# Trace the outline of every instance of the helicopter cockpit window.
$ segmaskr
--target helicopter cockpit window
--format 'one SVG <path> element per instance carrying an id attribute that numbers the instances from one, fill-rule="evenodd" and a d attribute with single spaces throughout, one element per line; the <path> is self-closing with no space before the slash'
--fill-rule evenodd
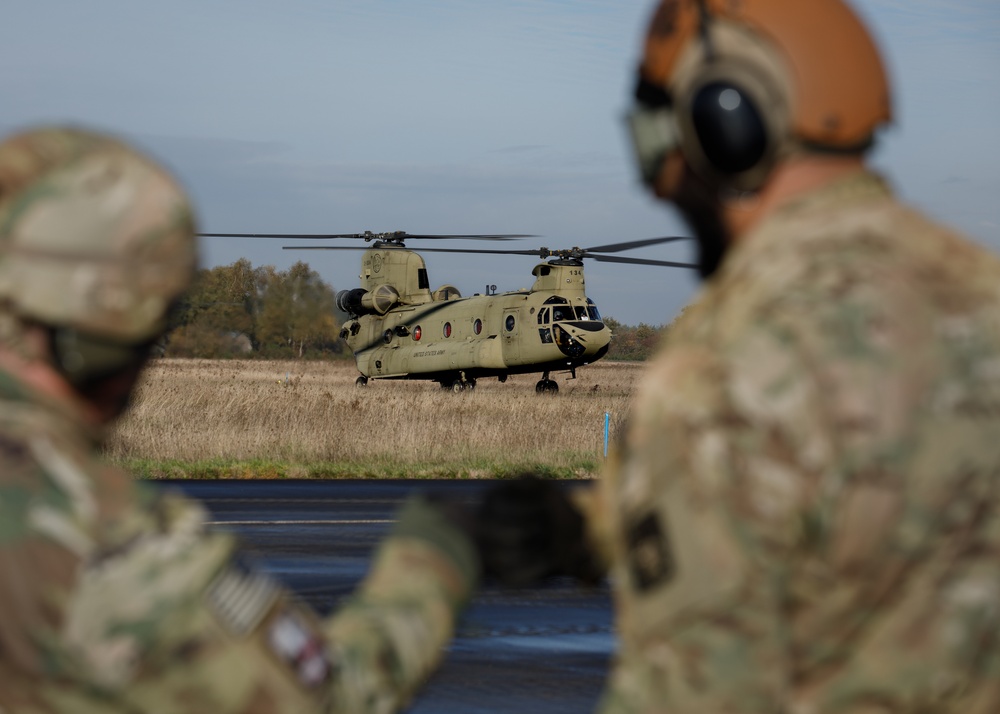
<path id="1" fill-rule="evenodd" d="M 549 305 L 554 304 L 568 304 L 568 300 L 565 298 L 555 295 L 557 296 L 551 296 L 545 300 L 543 304 Z"/>
<path id="2" fill-rule="evenodd" d="M 561 306 L 557 305 L 552 307 L 552 320 L 556 322 L 574 319 L 574 313 L 571 306 Z"/>
<path id="3" fill-rule="evenodd" d="M 426 268 L 418 268 L 417 273 L 418 285 L 418 289 L 429 289 L 429 280 L 427 270 Z"/>
<path id="4" fill-rule="evenodd" d="M 544 324 L 548 323 L 550 314 L 550 310 L 548 307 L 544 307 L 539 311 L 538 318 L 538 324 Z"/>
<path id="5" fill-rule="evenodd" d="M 587 307 L 583 306 L 575 306 L 576 319 L 584 321 L 591 319 Z"/>
<path id="6" fill-rule="evenodd" d="M 538 330 L 540 337 L 542 343 L 552 343 L 553 341 L 552 332 L 550 327 L 543 327 Z"/>
<path id="7" fill-rule="evenodd" d="M 599 321 L 602 319 L 598 309 L 596 305 L 591 298 L 587 298 L 587 308 L 590 319 Z"/>

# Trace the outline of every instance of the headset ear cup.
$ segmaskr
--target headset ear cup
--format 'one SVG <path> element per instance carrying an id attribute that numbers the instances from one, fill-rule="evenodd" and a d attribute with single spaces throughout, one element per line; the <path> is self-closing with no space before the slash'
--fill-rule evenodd
<path id="1" fill-rule="evenodd" d="M 725 175 L 731 176 L 744 173 L 756 167 L 769 153 L 770 140 L 764 118 L 749 94 L 734 83 L 723 81 L 713 81 L 699 88 L 692 97 L 691 108 L 692 123 L 703 155 L 715 170 Z"/>
<path id="2" fill-rule="evenodd" d="M 668 87 L 673 95 L 682 152 L 691 168 L 711 185 L 740 192 L 758 190 L 766 183 L 776 162 L 797 148 L 790 126 L 793 83 L 786 63 L 766 39 L 733 22 L 713 20 L 701 40 L 689 43 L 678 60 Z"/>

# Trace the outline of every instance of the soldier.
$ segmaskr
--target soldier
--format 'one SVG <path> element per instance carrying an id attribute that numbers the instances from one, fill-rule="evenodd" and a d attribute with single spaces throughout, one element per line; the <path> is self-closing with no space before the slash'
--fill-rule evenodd
<path id="1" fill-rule="evenodd" d="M 475 554 L 449 517 L 425 500 L 410 501 L 351 602 L 328 620 L 322 620 L 269 579 L 241 565 L 232 536 L 204 530 L 205 512 L 195 503 L 157 491 L 94 458 L 104 428 L 124 407 L 153 343 L 165 329 L 168 311 L 192 279 L 195 263 L 194 221 L 178 185 L 158 166 L 116 140 L 73 128 L 50 128 L 25 132 L 0 144 L 0 712 L 7 714 L 150 712 L 176 713 L 390 712 L 404 705 L 437 662 L 476 577 Z"/>
<path id="2" fill-rule="evenodd" d="M 620 645 L 601 711 L 769 714 L 995 713 L 1000 710 L 1000 267 L 997 258 L 897 201 L 886 182 L 865 167 L 876 129 L 891 118 L 888 84 L 876 48 L 862 24 L 841 0 L 662 0 L 649 27 L 630 124 L 645 185 L 680 209 L 699 237 L 705 288 L 670 331 L 639 387 L 620 452 L 595 492 L 576 501 L 589 520 L 592 545 L 611 562 Z M 580 526 L 565 514 L 569 504 L 531 507 L 557 513 L 561 528 L 540 534 L 538 512 L 519 542 L 510 528 L 525 512 L 526 494 L 506 489 L 486 502 L 486 568 L 524 581 L 541 572 L 580 572 L 587 558 L 562 559 Z"/>

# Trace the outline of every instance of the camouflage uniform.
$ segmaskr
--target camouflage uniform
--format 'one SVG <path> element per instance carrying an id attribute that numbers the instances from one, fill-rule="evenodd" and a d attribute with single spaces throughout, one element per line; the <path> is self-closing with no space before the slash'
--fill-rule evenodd
<path id="1" fill-rule="evenodd" d="M 382 545 L 371 572 L 350 603 L 324 623 L 266 577 L 239 567 L 232 536 L 204 530 L 205 513 L 196 503 L 154 490 L 93 459 L 94 442 L 67 407 L 29 392 L 9 375 L 0 373 L 0 712 L 7 714 L 115 712 L 389 712 L 401 707 L 438 662 L 452 632 L 455 614 L 471 592 L 475 569 L 473 555 L 462 536 L 431 507 L 418 501 L 409 504 L 393 536 Z"/>
<path id="2" fill-rule="evenodd" d="M 193 502 L 154 490 L 99 462 L 94 455 L 101 435 L 83 409 L 94 402 L 35 391 L 26 375 L 42 361 L 53 376 L 58 353 L 63 372 L 85 384 L 138 364 L 135 357 L 165 328 L 167 306 L 188 283 L 194 268 L 193 222 L 181 192 L 158 167 L 117 142 L 87 132 L 59 128 L 29 132 L 0 144 L 0 714 L 195 713 L 389 712 L 402 707 L 440 659 L 458 610 L 468 598 L 478 568 L 471 545 L 440 510 L 421 500 L 410 501 L 353 599 L 325 622 L 266 577 L 242 566 L 232 536 L 205 529 L 205 512 Z M 66 338 L 66 350 L 45 355 L 38 349 L 39 324 Z"/>
<path id="3" fill-rule="evenodd" d="M 594 531 L 611 552 L 621 647 L 602 705 L 604 712 L 934 714 L 995 714 L 1000 711 L 1000 263 L 995 257 L 897 203 L 879 178 L 863 173 L 792 200 L 732 247 L 719 273 L 674 326 L 640 388 L 622 453 L 596 493 Z"/>

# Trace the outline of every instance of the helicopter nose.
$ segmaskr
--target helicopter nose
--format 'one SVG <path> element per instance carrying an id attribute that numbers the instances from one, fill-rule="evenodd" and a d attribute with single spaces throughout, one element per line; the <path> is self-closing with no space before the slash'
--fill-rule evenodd
<path id="1" fill-rule="evenodd" d="M 568 321 L 554 325 L 554 333 L 555 341 L 562 352 L 568 356 L 576 358 L 596 355 L 610 343 L 611 332 L 603 322 L 594 320 L 586 321 Z"/>

